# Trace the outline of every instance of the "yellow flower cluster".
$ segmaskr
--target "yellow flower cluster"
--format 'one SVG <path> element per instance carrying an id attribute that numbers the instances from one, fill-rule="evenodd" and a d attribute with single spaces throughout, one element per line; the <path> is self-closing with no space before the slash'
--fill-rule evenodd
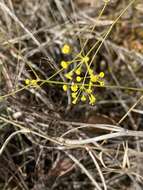
<path id="1" fill-rule="evenodd" d="M 83 102 L 87 101 L 88 99 L 89 104 L 94 105 L 96 101 L 96 98 L 94 94 L 94 89 L 95 85 L 104 86 L 104 81 L 102 80 L 104 77 L 104 72 L 100 72 L 99 74 L 94 74 L 94 72 L 89 63 L 90 59 L 88 56 L 84 56 L 80 54 L 75 57 L 77 58 L 71 61 L 61 61 L 61 66 L 65 72 L 64 76 L 68 81 L 71 84 L 64 84 L 63 86 L 63 90 L 65 91 L 69 90 L 71 91 L 72 103 L 75 104 L 76 104 L 79 99 Z M 65 44 L 62 49 L 62 53 L 65 54 L 69 54 L 71 51 L 71 47 L 67 44 Z M 68 66 L 71 65 L 71 67 Z"/>
<path id="2" fill-rule="evenodd" d="M 34 86 L 38 86 L 37 85 L 38 80 L 35 80 L 31 79 L 33 80 L 27 79 L 26 78 L 25 83 L 27 85 Z"/>
<path id="3" fill-rule="evenodd" d="M 67 44 L 65 44 L 62 48 L 62 53 L 65 54 L 69 54 L 71 51 L 71 49 L 69 45 Z"/>

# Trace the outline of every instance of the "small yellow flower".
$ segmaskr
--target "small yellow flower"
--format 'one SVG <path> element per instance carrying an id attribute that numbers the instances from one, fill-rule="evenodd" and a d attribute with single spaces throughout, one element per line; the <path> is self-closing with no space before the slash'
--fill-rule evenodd
<path id="1" fill-rule="evenodd" d="M 31 80 L 30 83 L 32 86 L 36 86 L 37 84 L 37 80 Z"/>
<path id="2" fill-rule="evenodd" d="M 89 98 L 90 101 L 89 104 L 94 105 L 96 101 L 96 99 L 94 95 L 92 93 Z"/>
<path id="3" fill-rule="evenodd" d="M 105 85 L 103 81 L 98 82 L 100 83 L 100 86 L 104 86 Z"/>
<path id="4" fill-rule="evenodd" d="M 105 74 L 103 73 L 105 72 L 100 72 L 99 75 L 100 78 L 103 78 Z"/>
<path id="5" fill-rule="evenodd" d="M 98 80 L 98 76 L 94 75 L 91 75 L 90 78 L 92 82 L 97 82 Z"/>
<path id="6" fill-rule="evenodd" d="M 86 89 L 86 91 L 85 89 L 86 93 L 91 94 L 92 93 L 92 89 L 90 88 Z"/>
<path id="7" fill-rule="evenodd" d="M 83 79 L 79 76 L 77 76 L 76 79 L 77 82 L 79 82 Z"/>
<path id="8" fill-rule="evenodd" d="M 75 70 L 75 73 L 78 75 L 82 74 L 81 73 L 81 68 L 79 66 L 79 68 Z"/>
<path id="9" fill-rule="evenodd" d="M 71 97 L 75 99 L 77 97 L 77 93 L 74 92 L 71 94 L 73 96 Z"/>
<path id="10" fill-rule="evenodd" d="M 61 61 L 61 66 L 65 69 L 69 68 L 68 67 L 68 62 L 64 61 Z"/>
<path id="11" fill-rule="evenodd" d="M 72 84 L 71 86 L 71 90 L 74 92 L 76 92 L 78 89 L 78 85 L 76 84 Z"/>
<path id="12" fill-rule="evenodd" d="M 30 84 L 30 80 L 28 79 L 26 79 L 25 82 L 26 85 L 29 85 Z"/>
<path id="13" fill-rule="evenodd" d="M 63 90 L 66 91 L 68 90 L 68 86 L 67 85 L 63 85 Z"/>
<path id="14" fill-rule="evenodd" d="M 68 72 L 70 73 L 66 73 L 65 76 L 67 79 L 72 80 L 72 78 L 73 72 Z"/>
<path id="15" fill-rule="evenodd" d="M 69 45 L 67 44 L 65 44 L 62 48 L 62 53 L 65 54 L 69 54 L 71 51 L 71 49 Z"/>
<path id="16" fill-rule="evenodd" d="M 89 71 L 88 69 L 89 75 L 93 75 L 93 69 L 89 69 Z"/>
<path id="17" fill-rule="evenodd" d="M 74 104 L 78 103 L 77 102 L 77 98 L 76 98 L 71 102 Z"/>
<path id="18" fill-rule="evenodd" d="M 86 97 L 87 96 L 83 95 L 82 94 L 81 101 L 85 102 L 86 101 Z"/>

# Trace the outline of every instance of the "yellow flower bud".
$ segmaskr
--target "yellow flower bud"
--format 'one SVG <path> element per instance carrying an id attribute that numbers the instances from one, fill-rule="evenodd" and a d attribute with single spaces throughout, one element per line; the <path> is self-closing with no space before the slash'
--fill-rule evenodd
<path id="1" fill-rule="evenodd" d="M 92 89 L 91 88 L 87 88 L 89 89 L 86 89 L 86 93 L 91 94 L 92 93 Z"/>
<path id="2" fill-rule="evenodd" d="M 96 101 L 96 99 L 94 95 L 92 93 L 89 98 L 90 101 L 89 104 L 94 105 Z"/>
<path id="3" fill-rule="evenodd" d="M 30 84 L 30 80 L 28 79 L 26 79 L 25 82 L 26 85 L 29 85 Z"/>
<path id="4" fill-rule="evenodd" d="M 74 92 L 76 92 L 78 89 L 78 85 L 76 84 L 72 84 L 71 86 L 71 90 Z"/>
<path id="5" fill-rule="evenodd" d="M 77 82 L 79 82 L 83 79 L 79 76 L 77 76 L 76 79 Z"/>
<path id="6" fill-rule="evenodd" d="M 93 69 L 89 69 L 89 71 L 88 69 L 89 75 L 93 75 Z"/>
<path id="7" fill-rule="evenodd" d="M 103 78 L 105 74 L 103 73 L 105 72 L 100 72 L 99 75 L 100 78 Z"/>
<path id="8" fill-rule="evenodd" d="M 76 98 L 71 102 L 74 104 L 78 103 L 77 102 L 77 98 Z"/>
<path id="9" fill-rule="evenodd" d="M 68 86 L 67 85 L 63 85 L 63 90 L 66 91 L 68 90 Z"/>
<path id="10" fill-rule="evenodd" d="M 31 80 L 30 83 L 31 85 L 36 86 L 37 84 L 37 80 Z"/>
<path id="11" fill-rule="evenodd" d="M 104 86 L 105 85 L 103 81 L 100 81 L 100 86 Z"/>
<path id="12" fill-rule="evenodd" d="M 61 61 L 61 66 L 65 69 L 69 68 L 68 67 L 68 62 L 64 61 Z"/>
<path id="13" fill-rule="evenodd" d="M 70 73 L 66 73 L 65 76 L 67 79 L 72 80 L 72 78 L 73 72 L 68 72 Z"/>
<path id="14" fill-rule="evenodd" d="M 81 68 L 79 68 L 75 70 L 75 73 L 78 75 L 82 74 L 81 73 Z"/>
<path id="15" fill-rule="evenodd" d="M 90 78 L 92 82 L 97 82 L 98 78 L 99 77 L 95 75 L 91 75 Z"/>
<path id="16" fill-rule="evenodd" d="M 75 93 L 70 94 L 72 95 L 72 98 L 76 98 L 77 97 L 77 93 L 73 92 Z"/>
<path id="17" fill-rule="evenodd" d="M 82 102 L 86 101 L 86 96 L 84 95 L 82 95 L 81 100 L 82 101 L 84 101 Z"/>
<path id="18" fill-rule="evenodd" d="M 71 51 L 71 49 L 69 45 L 67 44 L 65 44 L 62 48 L 62 53 L 65 54 L 69 54 Z"/>

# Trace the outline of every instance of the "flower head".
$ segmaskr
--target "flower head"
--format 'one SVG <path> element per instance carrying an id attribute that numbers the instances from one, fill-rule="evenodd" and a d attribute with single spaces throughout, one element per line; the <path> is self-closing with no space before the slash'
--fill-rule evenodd
<path id="1" fill-rule="evenodd" d="M 90 100 L 89 104 L 94 105 L 96 101 L 96 99 L 94 95 L 92 94 L 90 94 L 89 99 Z"/>
<path id="2" fill-rule="evenodd" d="M 81 82 L 82 78 L 79 76 L 77 76 L 76 79 L 77 82 Z"/>
<path id="3" fill-rule="evenodd" d="M 72 80 L 72 78 L 73 72 L 71 70 L 70 72 L 65 74 L 65 76 L 67 79 Z"/>
<path id="4" fill-rule="evenodd" d="M 25 82 L 26 85 L 29 85 L 30 84 L 30 80 L 28 79 L 26 79 Z"/>
<path id="5" fill-rule="evenodd" d="M 84 102 L 86 101 L 86 96 L 84 95 L 81 96 L 81 101 Z"/>
<path id="6" fill-rule="evenodd" d="M 100 72 L 99 75 L 100 78 L 103 78 L 105 74 L 103 73 L 105 72 Z"/>
<path id="7" fill-rule="evenodd" d="M 36 86 L 37 84 L 37 80 L 31 80 L 31 84 L 32 86 Z"/>
<path id="8" fill-rule="evenodd" d="M 77 102 L 77 98 L 76 98 L 71 102 L 74 104 L 78 103 Z"/>
<path id="9" fill-rule="evenodd" d="M 89 76 L 91 77 L 90 78 L 92 82 L 97 82 L 98 78 L 99 77 L 93 74 Z"/>
<path id="10" fill-rule="evenodd" d="M 89 88 L 84 91 L 88 94 L 91 94 L 92 93 L 92 89 L 90 88 Z"/>
<path id="11" fill-rule="evenodd" d="M 74 92 L 71 94 L 73 99 L 75 99 L 77 96 L 77 92 Z"/>
<path id="12" fill-rule="evenodd" d="M 25 82 L 26 85 L 37 86 L 37 84 L 38 80 L 33 80 L 35 79 L 29 80 L 31 79 L 26 79 Z"/>
<path id="13" fill-rule="evenodd" d="M 64 61 L 61 61 L 61 65 L 63 69 L 67 69 L 68 67 L 68 62 Z"/>
<path id="14" fill-rule="evenodd" d="M 78 75 L 82 74 L 81 73 L 81 68 L 79 66 L 79 68 L 75 70 L 75 73 Z"/>
<path id="15" fill-rule="evenodd" d="M 65 54 L 69 54 L 71 51 L 71 49 L 69 45 L 67 44 L 65 44 L 62 48 L 62 53 Z"/>
<path id="16" fill-rule="evenodd" d="M 102 81 L 99 82 L 101 87 L 105 86 L 104 85 L 104 82 Z"/>
<path id="17" fill-rule="evenodd" d="M 73 83 L 71 86 L 71 90 L 74 92 L 76 92 L 78 89 L 78 85 Z"/>
<path id="18" fill-rule="evenodd" d="M 89 75 L 93 75 L 93 71 L 94 73 L 93 69 L 90 68 L 88 69 Z"/>
<path id="19" fill-rule="evenodd" d="M 66 91 L 68 90 L 68 86 L 67 85 L 63 85 L 63 90 Z"/>

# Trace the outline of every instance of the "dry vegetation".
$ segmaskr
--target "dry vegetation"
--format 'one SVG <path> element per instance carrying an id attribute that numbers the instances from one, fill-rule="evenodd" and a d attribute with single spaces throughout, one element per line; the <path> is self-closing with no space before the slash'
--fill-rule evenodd
<path id="1" fill-rule="evenodd" d="M 103 190 L 143 190 L 143 134 L 142 130 L 143 124 L 143 17 L 143 4 L 142 0 L 112 0 L 108 3 L 99 19 L 97 18 L 104 8 L 104 2 L 101 0 L 0 0 L 0 189 L 5 190 L 80 190 L 90 189 Z M 105 83 L 104 87 L 97 86 L 95 89 L 97 101 L 95 105 L 91 105 L 87 102 L 78 102 L 75 106 L 71 102 L 71 98 L 69 90 L 67 93 L 62 90 L 62 85 L 50 83 L 45 83 L 40 86 L 25 86 L 25 79 L 34 79 L 37 75 L 41 80 L 45 80 L 60 70 L 60 62 L 64 59 L 72 59 L 75 55 L 71 54 L 66 56 L 61 53 L 61 49 L 64 44 L 70 44 L 72 50 L 76 55 L 84 47 L 84 52 L 88 52 L 94 45 L 98 41 L 100 45 L 96 46 L 89 57 L 93 59 L 92 67 L 97 74 L 103 71 L 105 75 L 104 79 Z M 65 81 L 64 72 L 60 72 L 53 79 L 57 81 Z M 94 56 L 97 49 L 99 49 L 98 53 Z M 88 43 L 84 46 L 85 40 Z M 106 38 L 103 37 L 108 33 Z"/>

